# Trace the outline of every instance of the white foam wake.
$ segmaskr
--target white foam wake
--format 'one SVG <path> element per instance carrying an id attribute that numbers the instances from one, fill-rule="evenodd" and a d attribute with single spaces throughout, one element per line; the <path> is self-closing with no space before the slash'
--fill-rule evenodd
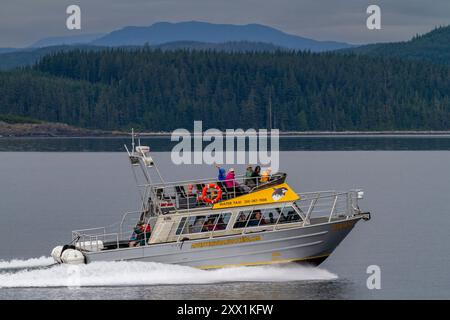
<path id="1" fill-rule="evenodd" d="M 3 269 L 17 269 L 30 268 L 43 267 L 51 265 L 55 263 L 54 259 L 51 257 L 47 257 L 43 256 L 39 258 L 32 258 L 24 260 L 20 259 L 15 259 L 8 261 L 0 260 L 0 271 Z"/>
<path id="2" fill-rule="evenodd" d="M 13 273 L 0 273 L 0 287 L 54 287 L 77 286 L 126 286 L 172 284 L 203 284 L 225 282 L 272 282 L 318 280 L 330 280 L 338 278 L 335 274 L 323 269 L 301 266 L 270 266 L 230 268 L 206 271 L 189 267 L 146 262 L 98 262 L 80 266 L 60 265 L 45 269 L 25 270 Z"/>

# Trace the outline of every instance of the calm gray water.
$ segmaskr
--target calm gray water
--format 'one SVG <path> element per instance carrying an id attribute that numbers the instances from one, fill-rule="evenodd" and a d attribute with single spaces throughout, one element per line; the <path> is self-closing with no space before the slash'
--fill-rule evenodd
<path id="1" fill-rule="evenodd" d="M 281 170 L 289 173 L 288 181 L 298 192 L 334 189 L 343 190 L 358 187 L 364 188 L 366 195 L 360 206 L 372 212 L 372 221 L 360 222 L 326 262 L 316 269 L 295 266 L 243 268 L 212 271 L 203 271 L 185 267 L 138 263 L 111 263 L 83 266 L 89 287 L 68 288 L 60 284 L 68 272 L 61 266 L 35 270 L 32 266 L 49 264 L 48 254 L 55 245 L 69 240 L 71 229 L 110 224 L 120 219 L 122 212 L 138 209 L 138 196 L 126 155 L 115 152 L 0 152 L 0 288 L 0 299 L 209 299 L 213 298 L 246 299 L 369 299 L 450 298 L 450 238 L 450 206 L 448 202 L 450 151 L 288 151 L 280 153 Z M 215 176 L 214 167 L 195 165 L 181 167 L 172 165 L 168 151 L 153 154 L 166 180 Z M 381 290 L 369 290 L 366 286 L 366 267 L 374 264 L 381 267 Z"/>

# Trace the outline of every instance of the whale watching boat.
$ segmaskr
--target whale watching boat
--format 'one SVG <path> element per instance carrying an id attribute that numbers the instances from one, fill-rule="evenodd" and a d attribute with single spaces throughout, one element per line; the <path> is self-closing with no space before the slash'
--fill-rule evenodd
<path id="1" fill-rule="evenodd" d="M 104 227 L 72 231 L 72 242 L 55 247 L 51 254 L 57 263 L 78 264 L 100 261 L 143 261 L 184 265 L 204 269 L 211 269 L 234 266 L 251 266 L 297 262 L 317 265 L 324 261 L 347 235 L 359 220 L 370 220 L 370 212 L 363 212 L 357 203 L 365 194 L 359 189 L 342 192 L 328 191 L 297 193 L 289 186 L 286 173 L 278 172 L 265 179 L 236 176 L 231 185 L 216 178 L 186 181 L 165 182 L 151 156 L 149 146 L 136 145 L 133 133 L 131 151 L 125 146 L 142 199 L 141 210 L 125 213 L 117 223 Z"/>

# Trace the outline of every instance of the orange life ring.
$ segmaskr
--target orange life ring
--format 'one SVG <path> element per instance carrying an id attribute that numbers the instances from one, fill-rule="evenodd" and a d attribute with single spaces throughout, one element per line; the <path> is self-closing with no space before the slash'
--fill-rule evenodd
<path id="1" fill-rule="evenodd" d="M 211 183 L 210 183 L 203 188 L 202 193 L 200 199 L 201 201 L 212 204 L 218 202 L 221 198 L 222 194 L 222 190 L 221 189 L 217 184 Z M 211 199 L 207 197 L 207 193 L 210 188 L 214 188 L 217 192 L 217 195 L 212 199 Z"/>

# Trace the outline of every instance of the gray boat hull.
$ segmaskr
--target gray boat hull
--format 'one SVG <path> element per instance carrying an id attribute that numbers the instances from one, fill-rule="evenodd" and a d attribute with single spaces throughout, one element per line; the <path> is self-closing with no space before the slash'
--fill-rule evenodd
<path id="1" fill-rule="evenodd" d="M 86 262 L 105 261 L 140 261 L 182 265 L 206 269 L 211 269 L 236 266 L 253 266 L 294 262 L 318 265 L 328 257 L 352 229 L 361 216 L 356 216 L 348 219 L 279 230 L 258 232 L 214 238 L 208 238 L 150 245 L 139 247 L 105 250 L 94 252 L 85 252 Z"/>

